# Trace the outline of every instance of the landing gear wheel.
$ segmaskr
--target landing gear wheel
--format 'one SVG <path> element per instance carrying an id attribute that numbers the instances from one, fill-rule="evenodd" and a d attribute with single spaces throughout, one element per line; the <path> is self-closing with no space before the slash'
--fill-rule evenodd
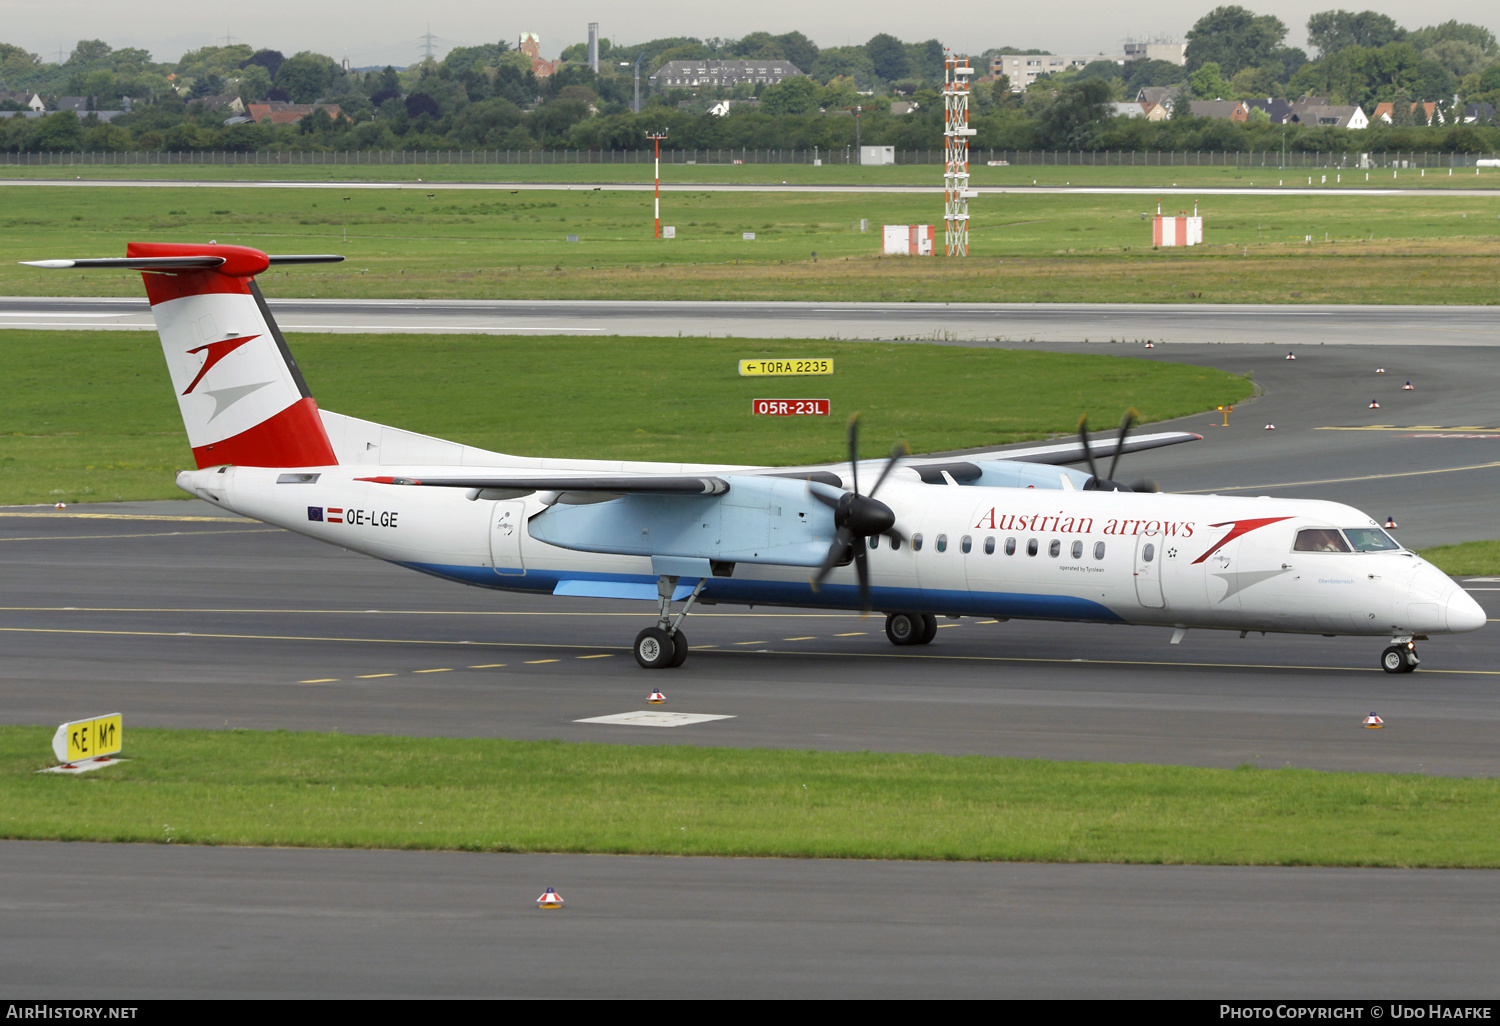
<path id="1" fill-rule="evenodd" d="M 679 630 L 670 635 L 674 649 L 674 653 L 671 659 L 666 665 L 670 668 L 676 668 L 682 666 L 688 654 L 689 646 L 684 634 Z"/>
<path id="2" fill-rule="evenodd" d="M 931 614 L 921 614 L 922 630 L 913 644 L 925 645 L 931 643 L 935 638 L 938 627 L 936 615 Z"/>
<path id="3" fill-rule="evenodd" d="M 675 665 L 672 661 L 676 655 L 676 646 L 672 637 L 659 627 L 650 627 L 641 631 L 635 639 L 634 652 L 636 660 L 641 667 L 647 669 L 667 668 Z"/>
<path id="4" fill-rule="evenodd" d="M 1381 668 L 1386 672 L 1392 674 L 1410 673 L 1415 671 L 1420 662 L 1415 649 L 1400 645 L 1394 645 L 1386 648 L 1381 654 Z"/>
<path id="5" fill-rule="evenodd" d="M 920 639 L 925 631 L 925 625 L 920 614 L 902 613 L 892 613 L 887 615 L 885 629 L 888 638 L 894 646 L 907 646 L 921 643 Z"/>

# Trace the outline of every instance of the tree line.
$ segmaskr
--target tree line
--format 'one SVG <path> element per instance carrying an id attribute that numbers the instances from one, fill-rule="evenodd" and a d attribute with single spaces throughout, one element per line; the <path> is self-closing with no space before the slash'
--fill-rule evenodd
<path id="1" fill-rule="evenodd" d="M 85 39 L 61 63 L 49 64 L 18 47 L 0 43 L 0 105 L 18 107 L 22 92 L 88 97 L 88 111 L 0 119 L 0 151 L 175 151 L 527 149 L 640 149 L 648 132 L 667 130 L 666 146 L 687 149 L 837 149 L 864 143 L 916 150 L 941 147 L 943 50 L 936 40 L 910 43 L 882 33 L 857 46 L 820 48 L 801 33 L 758 33 L 735 40 L 667 38 L 621 48 L 600 40 L 600 72 L 587 68 L 581 43 L 566 47 L 557 73 L 537 78 L 529 58 L 504 41 L 456 49 L 408 67 L 346 71 L 329 56 L 305 51 L 291 55 L 241 44 L 190 51 L 174 64 L 153 62 L 148 52 Z M 1490 29 L 1453 21 L 1410 31 L 1378 12 L 1324 11 L 1308 18 L 1312 55 L 1286 44 L 1286 24 L 1239 6 L 1222 6 L 1201 17 L 1187 33 L 1186 62 L 1098 60 L 1078 70 L 1043 77 L 1018 94 L 1003 76 L 976 82 L 971 98 L 972 146 L 995 149 L 1144 150 L 1456 151 L 1485 153 L 1500 148 L 1500 126 L 1461 123 L 1468 103 L 1500 105 L 1500 47 Z M 1263 116 L 1244 123 L 1194 118 L 1183 101 L 1168 122 L 1116 116 L 1114 103 L 1131 100 L 1146 86 L 1173 86 L 1180 100 L 1318 96 L 1337 104 L 1396 103 L 1394 123 L 1358 132 L 1327 127 L 1273 125 Z M 636 66 L 644 79 L 670 60 L 784 58 L 808 74 L 773 85 L 717 89 L 644 91 L 641 111 L 632 109 Z M 225 100 L 337 104 L 338 116 L 311 115 L 294 124 L 229 123 Z M 993 54 L 1044 51 L 995 46 L 974 57 L 982 75 Z M 708 111 L 721 100 L 740 100 L 721 116 Z M 1423 100 L 1436 103 L 1442 116 L 1427 122 Z"/>

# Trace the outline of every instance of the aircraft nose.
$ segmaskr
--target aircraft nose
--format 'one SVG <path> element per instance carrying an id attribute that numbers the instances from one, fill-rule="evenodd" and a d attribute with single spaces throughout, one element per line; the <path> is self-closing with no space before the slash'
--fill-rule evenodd
<path id="1" fill-rule="evenodd" d="M 1449 631 L 1460 632 L 1477 630 L 1487 622 L 1486 612 L 1467 592 L 1457 588 L 1449 597 L 1446 604 L 1446 619 Z"/>

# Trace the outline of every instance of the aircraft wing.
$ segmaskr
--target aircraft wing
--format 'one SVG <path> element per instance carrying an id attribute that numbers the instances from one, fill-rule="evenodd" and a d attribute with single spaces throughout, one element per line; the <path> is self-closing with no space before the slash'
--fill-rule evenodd
<path id="1" fill-rule="evenodd" d="M 960 458 L 969 461 L 1004 460 L 1055 465 L 1083 462 L 1086 458 L 1082 444 L 1076 440 L 1022 448 L 1001 449 L 979 453 L 966 453 Z M 1164 432 L 1128 437 L 1123 447 L 1118 447 L 1118 438 L 1107 438 L 1089 441 L 1095 459 L 1113 456 L 1117 448 L 1124 454 L 1187 442 L 1202 440 L 1203 436 L 1190 432 Z M 909 463 L 914 466 L 927 462 L 952 462 L 952 457 L 942 458 L 917 458 Z"/>
<path id="2" fill-rule="evenodd" d="M 730 490 L 729 482 L 718 476 L 686 475 L 585 475 L 551 476 L 497 473 L 462 475 L 444 475 L 416 478 L 381 476 L 355 478 L 360 481 L 389 485 L 439 487 L 515 492 L 521 494 L 539 491 L 597 493 L 619 495 L 636 494 L 681 495 L 722 495 Z"/>

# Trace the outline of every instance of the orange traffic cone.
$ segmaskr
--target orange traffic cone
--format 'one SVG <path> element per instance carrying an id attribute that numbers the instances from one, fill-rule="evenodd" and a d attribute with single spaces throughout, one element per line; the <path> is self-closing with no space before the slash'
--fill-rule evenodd
<path id="1" fill-rule="evenodd" d="M 1380 408 L 1380 404 L 1376 401 L 1372 400 L 1368 408 L 1372 409 L 1376 409 Z"/>
<path id="2" fill-rule="evenodd" d="M 1404 385 L 1402 389 L 1407 391 L 1414 390 L 1412 383 L 1408 380 Z"/>
<path id="3" fill-rule="evenodd" d="M 1367 728 L 1376 729 L 1383 727 L 1383 721 L 1372 711 L 1364 721 L 1363 725 Z"/>
<path id="4" fill-rule="evenodd" d="M 537 899 L 538 907 L 542 909 L 558 909 L 563 907 L 564 901 L 553 888 L 549 887 L 545 891 L 543 895 Z"/>
<path id="5" fill-rule="evenodd" d="M 664 704 L 666 700 L 663 694 L 658 690 L 653 690 L 648 697 L 648 704 Z"/>

